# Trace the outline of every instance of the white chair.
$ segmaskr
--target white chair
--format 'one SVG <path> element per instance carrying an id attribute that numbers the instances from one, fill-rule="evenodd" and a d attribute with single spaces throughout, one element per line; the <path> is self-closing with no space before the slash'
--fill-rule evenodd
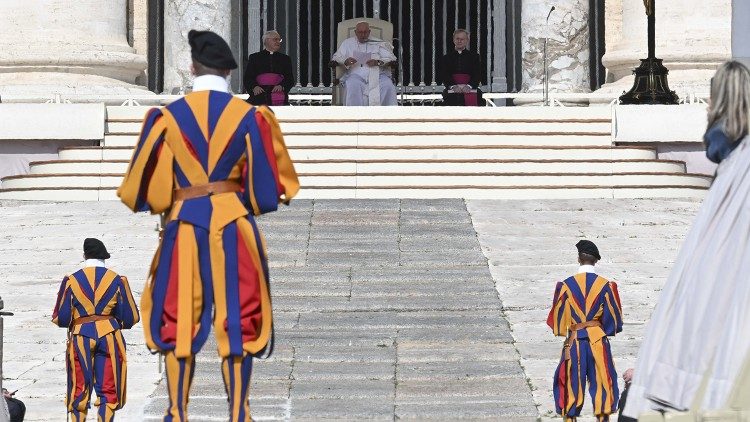
<path id="1" fill-rule="evenodd" d="M 371 36 L 390 43 L 393 37 L 393 24 L 387 21 L 370 18 L 356 18 L 340 22 L 337 27 L 337 33 L 336 46 L 338 50 L 343 41 L 354 36 L 357 23 L 361 22 L 365 22 L 369 24 L 371 32 Z M 345 68 L 333 60 L 329 63 L 333 70 L 332 85 L 332 105 L 343 105 L 343 88 L 340 83 L 340 79 L 344 74 Z M 395 62 L 392 67 L 395 69 Z"/>

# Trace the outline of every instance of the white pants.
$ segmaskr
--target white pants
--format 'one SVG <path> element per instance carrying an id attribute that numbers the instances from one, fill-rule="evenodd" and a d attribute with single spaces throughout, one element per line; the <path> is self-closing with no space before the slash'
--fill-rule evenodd
<path id="1" fill-rule="evenodd" d="M 368 85 L 367 81 L 357 74 L 350 74 L 342 83 L 345 93 L 344 106 L 365 106 L 369 104 L 369 98 L 367 93 L 368 89 Z M 396 89 L 390 77 L 386 74 L 380 74 L 379 82 L 380 84 L 380 105 L 393 106 L 397 105 L 396 93 Z"/>

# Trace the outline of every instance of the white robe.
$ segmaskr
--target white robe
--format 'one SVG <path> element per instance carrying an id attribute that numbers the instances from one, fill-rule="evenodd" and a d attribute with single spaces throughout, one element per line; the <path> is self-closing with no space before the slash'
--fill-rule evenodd
<path id="1" fill-rule="evenodd" d="M 623 414 L 634 418 L 646 411 L 659 409 L 696 410 L 712 410 L 726 407 L 748 357 L 750 347 L 750 246 L 750 140 L 746 139 L 718 166 L 717 175 L 703 203 L 664 287 L 646 330 Z M 703 382 L 706 386 L 705 394 L 698 398 L 699 388 Z"/>
<path id="2" fill-rule="evenodd" d="M 379 60 L 388 63 L 396 60 L 391 47 L 387 42 L 371 38 L 367 43 L 360 43 L 356 37 L 352 37 L 343 41 L 340 47 L 333 56 L 333 60 L 342 65 L 349 57 L 354 58 L 358 62 L 348 68 L 341 80 L 345 93 L 344 105 L 349 106 L 376 105 L 397 105 L 396 98 L 396 90 L 391 78 L 390 68 L 384 67 L 370 67 L 365 62 L 370 59 Z"/>

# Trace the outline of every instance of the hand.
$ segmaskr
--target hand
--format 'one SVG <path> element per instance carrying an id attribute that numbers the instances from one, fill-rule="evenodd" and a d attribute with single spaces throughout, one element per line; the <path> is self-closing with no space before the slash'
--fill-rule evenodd
<path id="1" fill-rule="evenodd" d="M 344 61 L 344 65 L 347 66 L 351 66 L 357 63 L 357 60 L 351 57 Z"/>
<path id="2" fill-rule="evenodd" d="M 253 88 L 253 94 L 255 95 L 259 95 L 265 92 L 263 88 L 259 86 L 255 86 L 257 87 Z"/>
<path id="3" fill-rule="evenodd" d="M 271 92 L 273 93 L 282 92 L 283 90 L 282 86 L 278 85 L 277 85 L 273 87 Z"/>
<path id="4" fill-rule="evenodd" d="M 622 377 L 626 384 L 628 384 L 631 382 L 632 382 L 634 370 L 633 368 L 629 368 L 624 372 Z"/>
<path id="5" fill-rule="evenodd" d="M 366 62 L 366 64 L 369 66 L 373 67 L 381 65 L 379 60 L 371 59 Z"/>

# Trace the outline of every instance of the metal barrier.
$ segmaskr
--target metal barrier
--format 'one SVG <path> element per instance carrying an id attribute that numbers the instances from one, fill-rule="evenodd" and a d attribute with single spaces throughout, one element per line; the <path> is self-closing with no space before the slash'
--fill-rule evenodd
<path id="1" fill-rule="evenodd" d="M 111 105 L 132 106 L 166 105 L 182 97 L 181 95 L 114 95 L 110 96 L 77 94 L 71 95 L 62 95 L 54 92 L 50 97 L 44 98 L 10 95 L 3 96 L 4 103 L 49 103 L 61 104 L 84 103 L 106 103 Z M 616 105 L 619 95 L 604 93 L 576 93 L 550 92 L 549 97 L 550 107 L 565 107 L 570 105 L 581 106 L 599 106 Z M 544 98 L 542 93 L 484 93 L 483 97 L 486 101 L 486 106 L 495 107 L 510 105 L 542 105 Z M 406 93 L 398 95 L 401 105 L 440 105 L 442 101 L 442 95 L 438 93 Z M 292 106 L 323 106 L 331 104 L 331 94 L 316 93 L 314 94 L 291 94 L 289 98 Z M 707 104 L 710 95 L 706 93 L 692 92 L 681 92 L 680 97 L 680 104 Z M 235 96 L 244 100 L 249 97 L 245 94 Z"/>
<path id="2" fill-rule="evenodd" d="M 501 68 L 504 75 L 504 43 L 500 44 L 495 33 L 499 31 L 505 31 L 504 22 L 494 22 L 496 9 L 501 8 L 504 14 L 505 3 L 491 0 L 351 0 L 344 2 L 336 0 L 262 0 L 259 8 L 258 25 L 263 31 L 273 29 L 281 31 L 284 38 L 282 51 L 291 57 L 298 84 L 291 90 L 293 94 L 331 94 L 331 76 L 327 64 L 335 50 L 336 25 L 342 21 L 355 18 L 373 18 L 385 20 L 394 24 L 394 39 L 396 46 L 404 52 L 398 57 L 403 60 L 404 87 L 405 93 L 435 93 L 443 90 L 438 72 L 438 63 L 444 54 L 453 49 L 452 34 L 455 29 L 464 28 L 472 33 L 469 49 L 479 53 L 484 65 L 482 70 L 483 92 L 490 92 L 489 76 Z M 250 45 L 251 50 L 260 46 Z"/>

